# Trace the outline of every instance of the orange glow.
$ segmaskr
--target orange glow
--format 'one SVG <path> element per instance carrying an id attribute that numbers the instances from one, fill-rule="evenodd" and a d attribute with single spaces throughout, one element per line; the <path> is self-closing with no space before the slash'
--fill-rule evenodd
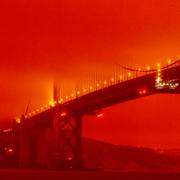
<path id="1" fill-rule="evenodd" d="M 70 160 L 71 162 L 72 158 L 70 155 L 67 159 L 68 159 L 69 162 Z"/>
<path id="2" fill-rule="evenodd" d="M 111 78 L 111 82 L 114 82 L 116 80 L 113 78 Z"/>
<path id="3" fill-rule="evenodd" d="M 11 129 L 4 129 L 3 132 L 11 132 L 13 130 Z"/>
<path id="4" fill-rule="evenodd" d="M 52 108 L 53 107 L 55 106 L 55 103 L 52 101 L 50 101 L 49 104 Z"/>
<path id="5" fill-rule="evenodd" d="M 158 83 L 161 81 L 161 77 L 157 77 L 156 80 L 157 84 Z"/>
<path id="6" fill-rule="evenodd" d="M 13 149 L 11 148 L 7 150 L 8 153 L 12 153 L 13 151 Z"/>
<path id="7" fill-rule="evenodd" d="M 28 113 L 28 116 L 31 117 L 33 115 L 30 113 Z"/>
<path id="8" fill-rule="evenodd" d="M 66 112 L 62 112 L 60 115 L 62 117 L 64 117 L 68 114 Z"/>
<path id="9" fill-rule="evenodd" d="M 123 76 L 121 75 L 120 74 L 119 79 L 122 80 Z"/>
<path id="10" fill-rule="evenodd" d="M 172 60 L 170 59 L 168 59 L 168 64 L 169 66 L 172 62 Z"/>
<path id="11" fill-rule="evenodd" d="M 90 86 L 89 89 L 92 90 L 93 88 L 93 86 Z"/>
<path id="12" fill-rule="evenodd" d="M 143 90 L 139 90 L 138 93 L 139 95 L 143 95 L 147 93 L 147 90 L 145 89 L 141 89 Z"/>
<path id="13" fill-rule="evenodd" d="M 147 66 L 146 69 L 148 72 L 150 70 L 150 66 Z"/>
<path id="14" fill-rule="evenodd" d="M 132 75 L 129 71 L 128 74 L 129 77 Z"/>
<path id="15" fill-rule="evenodd" d="M 156 64 L 157 68 L 160 68 L 161 64 L 160 66 L 160 63 L 158 63 Z"/>
<path id="16" fill-rule="evenodd" d="M 19 118 L 17 118 L 16 121 L 16 123 L 20 124 L 21 123 L 21 119 Z"/>
<path id="17" fill-rule="evenodd" d="M 57 102 L 61 104 L 62 103 L 64 99 L 62 98 Z"/>
<path id="18" fill-rule="evenodd" d="M 7 156 L 8 155 L 13 155 L 14 151 L 12 148 L 5 148 Z"/>
<path id="19" fill-rule="evenodd" d="M 49 107 L 46 103 L 45 108 L 45 109 L 49 108 Z"/>
<path id="20" fill-rule="evenodd" d="M 97 118 L 102 118 L 103 117 L 103 113 L 99 113 L 98 115 L 97 113 Z"/>
<path id="21" fill-rule="evenodd" d="M 84 93 L 87 92 L 87 89 L 84 88 L 83 91 Z"/>

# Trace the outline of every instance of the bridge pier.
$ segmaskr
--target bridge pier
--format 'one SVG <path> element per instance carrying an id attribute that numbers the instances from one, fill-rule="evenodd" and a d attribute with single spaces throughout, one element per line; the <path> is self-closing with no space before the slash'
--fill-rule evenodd
<path id="1" fill-rule="evenodd" d="M 56 111 L 56 115 L 55 119 L 57 120 L 54 129 L 55 127 L 56 141 L 56 154 L 57 158 L 56 167 L 60 168 L 61 169 L 82 169 L 82 116 L 77 116 L 73 117 L 68 115 L 62 116 L 62 114 Z"/>

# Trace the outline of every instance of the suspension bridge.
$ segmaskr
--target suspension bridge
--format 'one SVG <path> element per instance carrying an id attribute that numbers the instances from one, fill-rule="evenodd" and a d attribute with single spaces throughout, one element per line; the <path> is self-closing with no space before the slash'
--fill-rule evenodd
<path id="1" fill-rule="evenodd" d="M 149 65 L 145 70 L 129 68 L 120 65 L 123 73 L 109 80 L 104 80 L 101 82 L 96 82 L 95 86 L 90 86 L 77 91 L 69 96 L 60 97 L 58 90 L 54 88 L 54 101 L 52 101 L 47 105 L 36 110 L 25 114 L 15 120 L 12 129 L 1 131 L 5 133 L 11 133 L 11 143 L 6 147 L 6 152 L 14 154 L 18 167 L 41 166 L 48 168 L 73 169 L 80 169 L 83 167 L 82 148 L 82 120 L 85 115 L 96 115 L 101 118 L 103 115 L 101 111 L 104 108 L 127 101 L 158 93 L 167 93 L 180 94 L 180 59 L 173 62 L 169 61 L 167 65 L 162 67 L 158 63 L 156 69 L 150 69 Z"/>

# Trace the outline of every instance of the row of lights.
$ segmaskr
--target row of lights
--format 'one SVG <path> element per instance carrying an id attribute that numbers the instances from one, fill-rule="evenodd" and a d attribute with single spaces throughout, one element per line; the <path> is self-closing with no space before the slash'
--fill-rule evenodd
<path id="1" fill-rule="evenodd" d="M 82 92 L 78 90 L 75 95 L 73 92 L 71 95 L 72 96 L 65 96 L 65 98 L 61 98 L 57 101 L 59 102 L 54 101 L 50 101 L 49 104 L 50 105 L 44 105 L 46 106 L 39 108 L 41 109 L 37 109 L 34 111 L 25 115 L 25 118 L 27 118 L 31 117 L 35 115 L 52 107 L 53 107 L 58 104 L 63 104 L 61 103 L 66 102 L 77 97 L 78 95 L 79 97 L 81 93 Z M 93 90 L 96 89 L 100 89 L 101 86 L 100 83 L 97 83 L 96 86 L 97 87 L 89 86 L 89 88 L 85 88 L 82 89 L 83 94 Z M 161 70 L 159 62 L 157 65 L 157 75 L 156 82 L 157 84 L 161 83 Z M 103 83 L 102 87 L 107 86 L 109 84 L 108 81 L 104 80 Z M 119 75 L 118 80 L 118 81 L 122 81 L 124 80 L 122 75 Z M 116 80 L 115 78 L 111 78 L 111 85 L 116 82 Z M 132 73 L 130 72 L 128 72 L 127 76 L 128 78 L 132 77 Z M 21 119 L 19 118 L 17 118 L 16 121 L 17 123 L 21 123 Z M 141 90 L 143 91 L 139 91 L 139 94 L 144 94 L 147 92 L 143 92 L 146 90 Z M 150 66 L 147 66 L 146 69 L 148 71 L 150 71 Z M 169 58 L 168 63 L 169 66 L 172 62 Z M 141 68 L 138 68 L 139 73 L 140 72 L 142 71 Z M 89 89 L 89 91 L 87 90 Z"/>
<path id="2" fill-rule="evenodd" d="M 169 86 L 171 88 L 176 88 L 179 84 L 178 83 L 174 84 L 170 83 L 164 83 L 162 82 L 161 71 L 161 67 L 160 63 L 157 63 L 156 67 L 157 65 L 157 72 L 156 83 L 156 87 Z M 139 90 L 138 94 L 140 95 L 144 95 L 148 92 L 147 91 L 146 89 L 143 89 Z M 172 62 L 169 58 L 168 63 L 169 66 Z M 149 71 L 150 70 L 150 66 L 146 66 L 148 67 L 145 69 Z"/>
<path id="3" fill-rule="evenodd" d="M 157 74 L 156 81 L 156 85 L 155 85 L 157 89 L 166 88 L 167 87 L 171 89 L 175 89 L 178 85 L 179 87 L 179 83 L 175 83 L 167 82 L 168 83 L 163 82 L 161 75 L 161 71 L 160 64 L 157 64 Z M 168 65 L 171 64 L 171 60 L 168 60 Z"/>
<path id="4" fill-rule="evenodd" d="M 54 102 L 51 101 L 49 104 L 50 105 L 45 105 L 45 106 L 35 110 L 31 112 L 30 112 L 24 116 L 25 119 L 29 118 L 35 115 L 48 109 L 52 107 L 54 107 Z M 21 118 L 20 117 L 16 119 L 16 123 L 19 123 L 17 124 L 21 123 Z"/>
<path id="5" fill-rule="evenodd" d="M 170 65 L 172 62 L 172 60 L 170 59 L 167 60 L 167 65 Z M 146 71 L 150 71 L 151 69 L 150 65 L 149 67 L 148 65 L 146 68 Z M 139 73 L 141 71 L 145 71 L 140 68 L 138 68 Z M 161 65 L 158 63 L 157 62 L 156 67 L 159 67 Z"/>
<path id="6" fill-rule="evenodd" d="M 81 96 L 79 95 L 84 94 L 90 91 L 93 91 L 95 88 L 95 90 L 100 89 L 101 86 L 100 83 L 97 83 L 95 87 L 91 86 L 93 85 L 89 86 L 89 88 L 83 88 L 81 92 L 79 89 L 76 93 L 73 93 L 69 96 L 65 96 L 65 98 L 60 98 L 58 102 L 59 104 L 63 104 L 61 103 L 66 102 L 77 97 L 77 96 Z M 110 86 L 111 85 L 116 82 L 117 82 L 117 80 L 115 78 L 111 78 L 110 82 Z M 102 87 L 107 86 L 109 84 L 107 80 L 104 80 L 103 83 Z M 124 81 L 123 80 L 124 77 L 121 75 L 119 75 L 118 80 L 118 82 L 120 81 Z M 160 77 L 160 65 L 159 63 L 157 64 L 159 75 Z M 132 73 L 130 72 L 128 72 L 127 76 L 128 78 L 132 77 Z M 168 65 L 171 64 L 172 61 L 169 59 L 168 61 Z M 150 71 L 150 66 L 147 66 L 146 70 Z M 51 102 L 51 106 L 55 106 L 53 105 L 57 103 L 55 102 Z M 138 71 L 141 71 L 141 68 L 138 68 Z M 161 78 L 157 78 L 159 79 Z"/>
<path id="7" fill-rule="evenodd" d="M 61 98 L 57 101 L 59 102 L 54 101 L 50 101 L 49 104 L 50 105 L 44 105 L 46 106 L 39 108 L 41 109 L 37 109 L 25 115 L 25 118 L 29 118 L 43 111 L 55 106 L 57 104 L 62 104 L 63 102 L 67 102 L 68 100 L 76 98 L 77 95 L 78 96 L 82 93 L 79 90 L 76 92 L 76 97 L 75 94 L 73 93 L 72 92 L 71 96 L 65 96 L 65 98 Z M 88 89 L 87 88 L 83 88 L 83 91 L 82 89 L 83 94 L 88 92 Z M 103 87 L 107 85 L 108 83 L 108 81 L 104 80 L 103 83 Z M 17 123 L 21 123 L 21 118 L 17 118 L 16 121 Z M 93 86 L 89 86 L 89 90 L 92 91 L 94 90 L 94 87 Z M 114 83 L 115 83 L 115 78 L 111 78 L 111 84 Z M 123 80 L 123 76 L 121 74 L 119 77 L 120 82 L 121 81 Z M 96 85 L 96 89 L 99 88 L 100 88 L 100 83 L 97 83 Z M 131 77 L 132 74 L 129 71 L 128 73 L 128 77 Z"/>
<path id="8" fill-rule="evenodd" d="M 161 69 L 160 64 L 157 64 L 157 71 L 156 84 L 157 85 L 162 82 L 161 71 Z"/>
<path id="9" fill-rule="evenodd" d="M 170 83 L 166 82 L 168 83 L 162 82 L 158 84 L 159 85 L 155 87 L 158 89 L 162 89 L 165 88 L 174 89 L 179 86 L 179 83 Z"/>

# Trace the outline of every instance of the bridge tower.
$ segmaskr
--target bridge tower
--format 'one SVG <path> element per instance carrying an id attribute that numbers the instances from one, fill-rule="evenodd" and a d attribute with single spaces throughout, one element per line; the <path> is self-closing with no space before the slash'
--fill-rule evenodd
<path id="1" fill-rule="evenodd" d="M 79 114 L 70 112 L 66 110 L 63 106 L 60 105 L 54 108 L 54 118 L 53 116 L 54 124 L 55 144 L 56 168 L 57 167 L 61 169 L 77 169 L 75 170 L 83 168 L 82 167 L 82 116 Z M 56 85 L 54 87 L 54 101 L 57 102 L 60 98 L 60 92 Z"/>

